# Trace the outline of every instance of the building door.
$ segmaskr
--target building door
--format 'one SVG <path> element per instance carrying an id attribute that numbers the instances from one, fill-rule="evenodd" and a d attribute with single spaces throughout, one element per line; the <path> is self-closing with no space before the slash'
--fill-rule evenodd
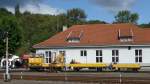
<path id="1" fill-rule="evenodd" d="M 52 61 L 52 55 L 51 51 L 46 51 L 45 54 L 45 63 L 51 63 Z"/>

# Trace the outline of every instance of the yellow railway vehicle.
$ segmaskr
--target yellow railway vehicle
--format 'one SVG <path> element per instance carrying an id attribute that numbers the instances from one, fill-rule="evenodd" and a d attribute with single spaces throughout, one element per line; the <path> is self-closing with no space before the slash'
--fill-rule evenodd
<path id="1" fill-rule="evenodd" d="M 137 71 L 141 68 L 140 64 L 132 63 L 120 63 L 118 64 L 114 64 L 112 65 L 113 69 L 117 71 L 118 69 L 118 71 L 123 70 L 129 71 L 132 70 L 133 71 Z"/>
<path id="2" fill-rule="evenodd" d="M 64 66 L 62 58 L 60 58 L 61 56 L 60 55 L 51 63 L 45 63 L 44 60 L 43 56 L 37 55 L 29 57 L 28 62 L 28 66 L 30 70 L 35 70 L 39 71 L 48 69 L 51 70 L 56 70 L 62 68 L 60 69 L 64 68 Z"/>
<path id="3" fill-rule="evenodd" d="M 65 66 L 77 68 L 79 67 L 80 68 L 87 68 L 100 67 L 100 68 L 107 67 L 107 64 L 103 63 L 91 63 L 87 64 L 69 64 Z"/>
<path id="4" fill-rule="evenodd" d="M 65 70 L 65 67 L 67 67 L 72 70 L 77 71 L 78 71 L 83 68 L 96 69 L 98 70 L 96 71 L 102 71 L 103 69 L 110 68 L 113 70 L 111 71 L 127 70 L 127 71 L 130 70 L 138 71 L 140 68 L 140 64 L 124 64 L 126 63 L 122 64 L 124 63 L 120 64 L 121 63 L 114 64 L 98 63 L 84 63 L 86 64 L 82 63 L 76 62 L 74 60 L 69 64 L 65 64 L 64 59 L 64 58 L 63 54 L 58 54 L 60 55 L 56 56 L 54 60 L 50 63 L 45 63 L 44 60 L 43 56 L 34 56 L 29 58 L 29 65 L 28 63 L 30 70 L 39 70 L 37 71 L 48 69 L 46 70 L 53 71 L 61 71 Z"/>
<path id="5" fill-rule="evenodd" d="M 31 57 L 28 59 L 29 61 L 28 65 L 31 71 L 32 70 L 39 70 L 37 71 L 41 70 L 48 69 L 51 71 L 58 70 L 62 70 L 60 71 L 64 70 L 65 67 L 73 68 L 73 70 L 78 71 L 83 68 L 95 68 L 99 71 L 103 70 L 102 69 L 102 68 L 106 68 L 107 66 L 107 64 L 103 63 L 87 63 L 89 64 L 77 63 L 65 64 L 63 59 L 64 59 L 62 56 L 62 59 L 60 54 L 54 61 L 55 62 L 49 63 L 51 64 L 45 63 L 44 62 L 44 58 L 41 56 L 37 56 Z"/>
<path id="6" fill-rule="evenodd" d="M 29 57 L 28 62 L 28 67 L 29 65 L 30 70 L 38 70 L 42 68 L 43 58 L 39 56 L 37 57 Z"/>
<path id="7" fill-rule="evenodd" d="M 96 69 L 98 70 L 96 71 L 102 71 L 103 68 L 107 68 L 108 67 L 107 64 L 103 63 L 89 63 L 85 64 L 83 63 L 80 63 L 76 64 L 68 64 L 65 66 L 73 68 L 73 70 L 78 71 L 83 68 Z"/>

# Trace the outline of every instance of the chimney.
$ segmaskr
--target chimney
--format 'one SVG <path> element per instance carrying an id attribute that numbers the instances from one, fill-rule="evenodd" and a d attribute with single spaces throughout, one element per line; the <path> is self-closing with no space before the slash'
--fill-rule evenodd
<path id="1" fill-rule="evenodd" d="M 67 30 L 68 29 L 66 25 L 64 26 L 63 27 L 63 31 Z"/>

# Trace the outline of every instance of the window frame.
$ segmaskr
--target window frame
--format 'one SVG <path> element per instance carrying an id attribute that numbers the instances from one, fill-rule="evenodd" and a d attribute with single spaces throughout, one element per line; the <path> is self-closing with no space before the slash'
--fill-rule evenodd
<path id="1" fill-rule="evenodd" d="M 96 63 L 100 63 L 103 62 L 103 54 L 102 50 L 96 50 Z"/>
<path id="2" fill-rule="evenodd" d="M 85 50 L 81 50 L 80 52 L 80 56 L 87 56 L 87 51 Z"/>
<path id="3" fill-rule="evenodd" d="M 112 62 L 114 63 L 118 63 L 119 61 L 119 50 L 112 50 Z"/>
<path id="4" fill-rule="evenodd" d="M 135 49 L 135 62 L 138 63 L 142 63 L 143 61 L 142 55 L 143 53 L 142 49 Z"/>
<path id="5" fill-rule="evenodd" d="M 96 50 L 96 56 L 102 56 L 103 54 L 102 50 Z"/>
<path id="6" fill-rule="evenodd" d="M 52 61 L 52 52 L 50 51 L 45 51 L 45 63 L 51 63 Z"/>

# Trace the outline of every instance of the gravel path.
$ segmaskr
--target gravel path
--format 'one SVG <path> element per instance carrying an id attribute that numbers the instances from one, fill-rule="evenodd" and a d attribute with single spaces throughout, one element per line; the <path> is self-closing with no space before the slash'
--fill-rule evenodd
<path id="1" fill-rule="evenodd" d="M 2 80 L 0 80 L 0 84 L 99 84 L 97 83 L 86 83 L 72 82 L 68 82 L 54 81 L 37 81 L 31 80 L 33 81 L 29 80 L 12 80 L 9 82 L 5 82 Z"/>

